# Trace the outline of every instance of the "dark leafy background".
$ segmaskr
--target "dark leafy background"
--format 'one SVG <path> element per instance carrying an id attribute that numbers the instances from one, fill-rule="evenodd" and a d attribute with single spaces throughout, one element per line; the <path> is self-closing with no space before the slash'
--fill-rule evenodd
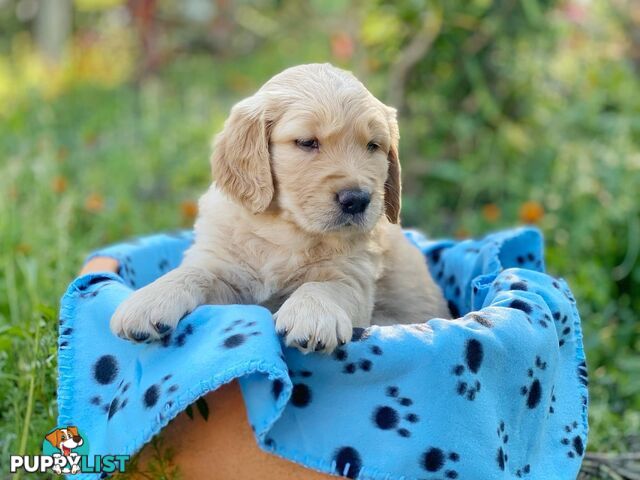
<path id="1" fill-rule="evenodd" d="M 580 304 L 591 380 L 590 451 L 625 451 L 633 448 L 640 426 L 640 262 L 640 5 L 637 1 L 419 0 L 352 2 L 309 0 L 250 1 L 77 0 L 73 5 L 70 29 L 59 57 L 41 55 L 48 45 L 39 22 L 41 4 L 34 0 L 0 0 L 0 454 L 38 452 L 43 433 L 55 425 L 56 334 L 58 300 L 89 250 L 134 235 L 192 225 L 196 210 L 195 201 L 210 181 L 207 161 L 212 133 L 220 128 L 230 106 L 283 68 L 303 62 L 328 61 L 354 71 L 378 97 L 400 108 L 404 186 L 404 224 L 421 228 L 433 236 L 472 236 L 522 223 L 535 223 L 546 233 L 548 270 L 568 280 Z"/>

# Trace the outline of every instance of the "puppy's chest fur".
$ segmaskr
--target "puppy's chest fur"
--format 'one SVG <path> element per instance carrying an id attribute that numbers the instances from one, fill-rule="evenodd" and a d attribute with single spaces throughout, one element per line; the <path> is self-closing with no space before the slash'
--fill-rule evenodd
<path id="1" fill-rule="evenodd" d="M 362 268 L 369 270 L 374 279 L 381 275 L 382 265 L 380 249 L 374 242 L 359 240 L 351 244 L 334 239 L 317 239 L 313 240 L 303 239 L 279 245 L 268 239 L 243 232 L 240 236 L 242 240 L 238 260 L 242 268 L 249 277 L 242 290 L 246 301 L 262 305 L 275 312 L 291 294 L 304 283 L 333 280 L 349 274 L 349 269 Z"/>

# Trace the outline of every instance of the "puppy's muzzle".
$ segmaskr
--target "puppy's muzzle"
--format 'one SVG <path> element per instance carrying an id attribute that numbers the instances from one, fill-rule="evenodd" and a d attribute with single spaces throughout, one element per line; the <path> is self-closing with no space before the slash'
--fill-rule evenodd
<path id="1" fill-rule="evenodd" d="M 358 189 L 345 189 L 337 193 L 336 198 L 343 213 L 353 215 L 361 214 L 366 210 L 371 200 L 371 196 L 369 192 Z"/>

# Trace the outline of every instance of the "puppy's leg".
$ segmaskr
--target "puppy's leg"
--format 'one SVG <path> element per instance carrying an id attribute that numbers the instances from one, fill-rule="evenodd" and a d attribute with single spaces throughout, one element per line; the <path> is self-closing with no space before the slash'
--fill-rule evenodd
<path id="1" fill-rule="evenodd" d="M 373 280 L 361 274 L 358 278 L 351 278 L 334 281 L 308 282 L 300 286 L 284 303 L 275 315 L 277 331 L 286 333 L 285 341 L 287 345 L 294 345 L 304 352 L 319 351 L 330 353 L 340 344 L 344 344 L 351 339 L 353 326 L 369 327 L 373 305 Z"/>
<path id="2" fill-rule="evenodd" d="M 182 265 L 159 278 L 150 284 L 136 291 L 117 308 L 111 319 L 110 326 L 113 333 L 121 337 L 138 342 L 157 339 L 172 330 L 182 318 L 198 306 L 206 303 L 223 304 L 235 303 L 238 295 L 236 291 L 218 275 L 208 270 L 192 266 Z"/>

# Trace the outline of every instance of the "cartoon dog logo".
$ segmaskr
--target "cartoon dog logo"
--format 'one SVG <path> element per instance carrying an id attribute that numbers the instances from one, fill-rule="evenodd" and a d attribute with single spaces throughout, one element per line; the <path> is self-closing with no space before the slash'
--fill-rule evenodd
<path id="1" fill-rule="evenodd" d="M 65 428 L 59 428 L 47 434 L 45 438 L 56 448 L 60 450 L 62 456 L 66 457 L 67 461 L 64 470 L 59 464 L 53 465 L 53 471 L 57 474 L 67 473 L 76 474 L 81 470 L 75 457 L 79 455 L 72 451 L 84 443 L 83 439 L 79 434 L 77 427 L 73 426 L 68 426 Z M 71 468 L 67 467 L 71 464 Z"/>

